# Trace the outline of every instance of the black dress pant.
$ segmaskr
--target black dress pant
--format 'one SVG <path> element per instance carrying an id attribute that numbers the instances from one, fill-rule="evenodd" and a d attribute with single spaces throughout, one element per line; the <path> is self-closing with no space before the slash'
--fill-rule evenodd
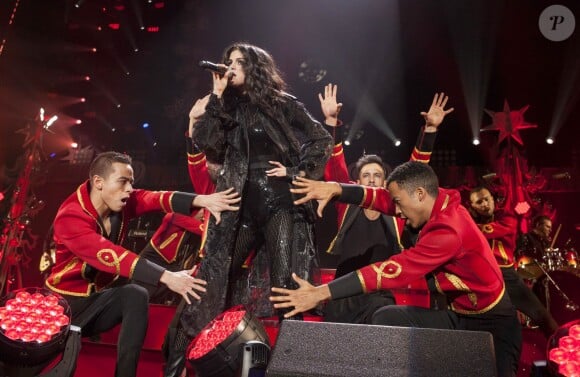
<path id="1" fill-rule="evenodd" d="M 464 315 L 446 310 L 437 310 L 408 306 L 387 306 L 374 313 L 372 324 L 393 326 L 444 329 L 451 329 L 477 331 L 486 331 L 492 333 L 496 360 L 496 365 L 499 377 L 511 377 L 516 376 L 521 348 L 521 328 L 514 310 L 513 315 L 496 315 L 489 313 L 477 315 Z"/>
<path id="2" fill-rule="evenodd" d="M 70 304 L 72 315 L 71 324 L 81 327 L 82 337 L 89 337 L 109 330 L 120 323 L 121 327 L 117 347 L 117 360 L 115 377 L 135 377 L 140 353 L 146 333 L 148 324 L 148 294 L 146 289 L 136 284 L 128 284 L 126 285 L 112 288 L 84 297 L 64 296 Z"/>
<path id="3" fill-rule="evenodd" d="M 515 308 L 526 315 L 531 318 L 534 323 L 540 327 L 547 339 L 558 329 L 558 325 L 554 319 L 532 290 L 528 287 L 517 273 L 514 268 L 500 268 L 506 285 L 506 289 Z"/>

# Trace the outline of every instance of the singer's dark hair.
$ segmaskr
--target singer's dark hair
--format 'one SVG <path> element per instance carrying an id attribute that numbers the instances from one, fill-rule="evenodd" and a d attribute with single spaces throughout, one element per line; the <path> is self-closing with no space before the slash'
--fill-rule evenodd
<path id="1" fill-rule="evenodd" d="M 231 45 L 225 49 L 223 56 L 223 63 L 227 65 L 230 54 L 237 49 L 244 57 L 246 61 L 244 68 L 245 79 L 244 86 L 245 95 L 249 98 L 250 102 L 258 106 L 267 114 L 275 119 L 279 109 L 279 105 L 287 100 L 284 91 L 287 86 L 271 55 L 262 48 L 247 43 L 239 42 Z M 226 101 L 237 93 L 229 86 L 224 93 L 224 97 Z"/>

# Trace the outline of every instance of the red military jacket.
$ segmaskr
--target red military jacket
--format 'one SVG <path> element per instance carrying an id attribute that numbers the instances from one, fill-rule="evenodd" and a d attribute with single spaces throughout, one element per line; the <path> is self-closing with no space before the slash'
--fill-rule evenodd
<path id="1" fill-rule="evenodd" d="M 325 181 L 333 181 L 341 183 L 352 183 L 346 164 L 342 142 L 335 144 L 330 158 L 325 166 L 324 177 Z M 419 161 L 429 164 L 437 132 L 429 133 L 424 132 L 424 127 L 422 127 L 414 148 L 411 154 L 410 161 Z M 331 242 L 326 252 L 332 254 L 338 238 L 340 238 L 347 215 L 352 206 L 341 202 L 336 202 L 335 205 L 337 212 L 338 228 L 338 232 Z M 395 229 L 397 229 L 397 244 L 401 245 L 400 238 L 404 229 L 405 221 L 396 217 L 392 217 Z M 336 130 L 333 130 L 333 134 L 336 134 Z M 326 126 L 327 130 L 331 126 Z"/>
<path id="2" fill-rule="evenodd" d="M 485 237 L 490 243 L 491 248 L 495 258 L 500 267 L 507 268 L 514 266 L 514 253 L 516 245 L 517 227 L 517 218 L 507 212 L 499 211 L 494 214 L 491 222 L 487 223 L 481 225 L 481 229 Z"/>
<path id="3" fill-rule="evenodd" d="M 149 242 L 151 246 L 167 263 L 171 263 L 175 261 L 179 250 L 184 240 L 187 231 L 202 237 L 202 247 L 205 240 L 206 234 L 207 224 L 194 216 L 202 209 L 195 209 L 191 216 L 174 213 L 170 213 L 165 215 L 160 226 L 157 229 Z M 191 143 L 191 139 L 188 138 L 188 149 L 187 156 L 188 170 L 192 184 L 196 193 L 201 194 L 212 194 L 215 190 L 215 186 L 211 181 L 209 174 L 207 170 L 205 153 L 193 153 Z M 209 213 L 204 213 L 204 218 L 209 219 Z"/>
<path id="4" fill-rule="evenodd" d="M 137 254 L 120 246 L 127 232 L 127 224 L 131 219 L 152 211 L 179 212 L 187 213 L 190 209 L 194 195 L 185 193 L 141 190 L 137 189 L 132 192 L 123 210 L 119 213 L 120 227 L 116 239 L 110 240 L 105 237 L 105 231 L 93 206 L 89 196 L 91 182 L 87 181 L 65 200 L 57 212 L 54 222 L 54 239 L 56 247 L 55 265 L 45 283 L 48 288 L 60 294 L 78 296 L 88 296 L 93 292 L 107 288 L 121 276 L 156 284 L 164 270 L 160 267 L 140 259 Z"/>
<path id="5" fill-rule="evenodd" d="M 459 191 L 440 188 L 430 218 L 421 230 L 416 245 L 382 262 L 378 262 L 362 268 L 356 271 L 354 281 L 361 285 L 358 289 L 364 292 L 404 287 L 410 282 L 432 271 L 437 289 L 448 297 L 451 310 L 464 314 L 478 314 L 487 312 L 494 308 L 503 296 L 505 288 L 502 275 L 486 240 L 466 209 L 461 205 Z M 360 206 L 391 214 L 394 214 L 394 206 L 386 189 L 359 186 L 355 190 L 363 190 Z M 349 280 L 345 278 L 343 282 L 334 281 L 328 284 L 333 298 L 340 298 L 341 285 Z M 345 191 L 343 187 L 343 201 Z"/>

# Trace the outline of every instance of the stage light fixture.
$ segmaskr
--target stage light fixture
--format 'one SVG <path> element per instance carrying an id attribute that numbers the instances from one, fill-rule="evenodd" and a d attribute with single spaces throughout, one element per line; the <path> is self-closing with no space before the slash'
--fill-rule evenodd
<path id="1" fill-rule="evenodd" d="M 547 137 L 546 139 L 546 143 L 551 145 L 554 144 L 555 141 L 553 137 L 549 136 L 551 137 Z"/>
<path id="2" fill-rule="evenodd" d="M 547 354 L 548 368 L 552 375 L 557 376 L 576 376 L 580 375 L 580 319 L 565 324 L 558 329 L 548 340 Z"/>
<path id="3" fill-rule="evenodd" d="M 393 142 L 396 147 L 399 147 L 401 144 L 401 140 L 397 139 L 395 139 L 394 142 Z"/>
<path id="4" fill-rule="evenodd" d="M 142 128 L 146 129 L 147 128 L 149 127 L 149 123 L 145 122 L 144 124 L 143 122 Z"/>
<path id="5" fill-rule="evenodd" d="M 82 124 L 82 120 L 78 119 L 75 121 L 75 124 L 80 125 L 78 124 Z"/>
<path id="6" fill-rule="evenodd" d="M 269 338 L 261 322 L 241 306 L 236 306 L 224 312 L 211 321 L 194 339 L 187 348 L 187 359 L 195 370 L 196 375 L 203 377 L 233 377 L 240 369 L 244 356 L 244 346 L 253 347 L 249 342 L 254 341 L 262 342 L 269 349 Z"/>
<path id="7" fill-rule="evenodd" d="M 84 97 L 80 99 L 80 102 L 85 103 L 86 101 L 86 97 L 85 99 Z"/>
<path id="8" fill-rule="evenodd" d="M 8 293 L 0 302 L 0 358 L 2 362 L 0 366 L 0 374 L 14 377 L 36 375 L 60 354 L 64 350 L 62 360 L 45 376 L 73 376 L 76 364 L 76 360 L 80 347 L 80 328 L 70 325 L 71 311 L 67 301 L 59 295 L 44 288 L 24 288 Z"/>
<path id="9" fill-rule="evenodd" d="M 90 76 L 86 75 L 88 76 L 84 76 L 84 80 L 86 81 L 90 81 L 91 80 Z"/>
<path id="10" fill-rule="evenodd" d="M 472 144 L 476 146 L 479 145 L 480 145 L 480 140 L 477 138 L 473 138 L 472 143 Z"/>
<path id="11" fill-rule="evenodd" d="M 350 140 L 344 140 L 344 145 L 346 146 L 350 146 L 351 144 Z"/>
<path id="12" fill-rule="evenodd" d="M 78 148 L 78 143 L 74 142 L 73 141 L 70 145 L 70 147 L 74 149 Z"/>

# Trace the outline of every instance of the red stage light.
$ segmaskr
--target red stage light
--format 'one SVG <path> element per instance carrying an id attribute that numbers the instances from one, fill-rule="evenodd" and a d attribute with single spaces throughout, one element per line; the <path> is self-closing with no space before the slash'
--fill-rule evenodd
<path id="1" fill-rule="evenodd" d="M 236 306 L 219 315 L 214 319 L 196 336 L 187 349 L 187 358 L 196 371 L 196 375 L 202 375 L 206 377 L 233 377 L 239 367 L 241 346 L 250 341 L 260 341 L 269 347 L 269 338 L 261 322 L 241 306 Z"/>
<path id="2" fill-rule="evenodd" d="M 64 299 L 57 297 L 52 293 L 46 290 L 38 291 L 29 291 L 32 290 L 39 290 L 39 288 L 24 288 L 26 289 L 12 292 L 4 302 L 0 307 L 0 339 L 4 336 L 12 340 L 18 340 L 25 342 L 46 343 L 62 331 L 69 331 L 62 328 L 70 324 L 70 309 Z M 44 317 L 46 321 L 39 319 Z"/>
<path id="3" fill-rule="evenodd" d="M 118 23 L 109 23 L 108 26 L 110 29 L 115 30 L 119 30 L 120 28 L 120 24 Z"/>
<path id="4" fill-rule="evenodd" d="M 576 376 L 580 375 L 580 320 L 576 320 L 568 323 L 560 327 L 550 338 L 548 342 L 548 353 L 549 369 L 556 374 L 555 371 L 560 376 Z"/>
<path id="5" fill-rule="evenodd" d="M 115 4 L 114 9 L 118 11 L 122 11 L 126 8 L 125 7 L 124 5 L 116 5 Z"/>
<path id="6" fill-rule="evenodd" d="M 62 358 L 48 373 L 42 374 L 48 376 L 73 377 L 81 342 L 79 327 L 70 325 L 71 310 L 66 300 L 59 295 L 45 288 L 25 288 L 20 290 L 9 292 L 0 302 L 0 376 L 36 376 L 47 364 L 56 359 L 58 354 L 62 352 Z"/>
<path id="7" fill-rule="evenodd" d="M 164 8 L 164 2 L 156 2 L 154 5 L 155 8 L 159 9 Z"/>
<path id="8" fill-rule="evenodd" d="M 160 31 L 159 26 L 149 26 L 145 29 L 147 29 L 147 32 L 155 33 Z"/>

